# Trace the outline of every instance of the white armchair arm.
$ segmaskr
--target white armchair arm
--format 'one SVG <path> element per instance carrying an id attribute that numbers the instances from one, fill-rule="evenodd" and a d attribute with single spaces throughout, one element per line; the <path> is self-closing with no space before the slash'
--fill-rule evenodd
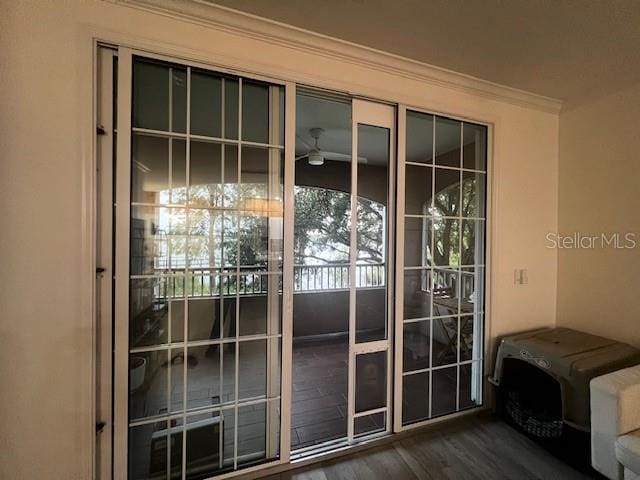
<path id="1" fill-rule="evenodd" d="M 591 442 L 592 466 L 602 474 L 613 480 L 622 480 L 624 476 L 623 468 L 616 459 L 615 444 L 618 437 L 634 430 L 640 429 L 640 364 L 592 379 L 590 383 L 591 402 Z"/>

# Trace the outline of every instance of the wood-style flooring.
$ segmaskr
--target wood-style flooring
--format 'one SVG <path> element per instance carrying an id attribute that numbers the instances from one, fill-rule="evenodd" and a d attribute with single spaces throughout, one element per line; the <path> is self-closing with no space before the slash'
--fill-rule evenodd
<path id="1" fill-rule="evenodd" d="M 455 480 L 468 479 L 508 479 L 577 480 L 593 478 L 604 478 L 592 473 L 581 473 L 556 458 L 545 450 L 492 415 L 483 413 L 450 421 L 431 428 L 427 431 L 403 438 L 388 444 L 310 466 L 265 477 L 268 480 L 360 480 L 447 479 Z"/>

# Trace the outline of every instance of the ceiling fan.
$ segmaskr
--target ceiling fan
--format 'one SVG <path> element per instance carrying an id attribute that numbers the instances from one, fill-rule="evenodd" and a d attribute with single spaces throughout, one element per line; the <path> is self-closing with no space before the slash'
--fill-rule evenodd
<path id="1" fill-rule="evenodd" d="M 324 129 L 317 127 L 309 129 L 309 134 L 314 140 L 314 144 L 311 148 L 305 141 L 298 137 L 299 140 L 306 145 L 309 149 L 307 153 L 296 158 L 296 161 L 307 158 L 309 165 L 319 166 L 323 165 L 325 160 L 342 161 L 348 162 L 351 161 L 351 156 L 346 154 L 321 150 L 318 144 L 320 137 L 324 131 Z M 366 163 L 366 158 L 359 156 L 358 161 L 362 163 Z"/>

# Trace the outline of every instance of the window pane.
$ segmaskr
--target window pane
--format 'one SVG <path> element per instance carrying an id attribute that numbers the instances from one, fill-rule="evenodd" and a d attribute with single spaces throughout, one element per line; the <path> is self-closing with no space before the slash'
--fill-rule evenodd
<path id="1" fill-rule="evenodd" d="M 434 370 L 432 371 L 432 416 L 435 417 L 456 411 L 457 393 L 457 366 Z"/>
<path id="2" fill-rule="evenodd" d="M 133 127 L 157 130 L 168 131 L 169 127 L 169 100 L 170 78 L 168 66 L 139 60 L 135 60 L 133 64 Z"/>
<path id="3" fill-rule="evenodd" d="M 410 215 L 432 215 L 432 179 L 433 169 L 430 167 L 424 167 L 412 165 L 406 165 L 405 170 L 405 214 Z"/>
<path id="4" fill-rule="evenodd" d="M 406 135 L 406 162 L 429 163 L 433 163 L 433 115 L 409 111 L 407 112 Z"/>
<path id="5" fill-rule="evenodd" d="M 165 204 L 170 202 L 169 193 L 170 186 L 169 181 L 169 139 L 151 136 L 132 134 L 132 140 L 131 201 L 139 203 Z"/>
<path id="6" fill-rule="evenodd" d="M 213 344 L 204 346 L 194 346 L 188 347 L 186 360 L 187 368 L 187 410 L 197 408 L 214 406 L 221 403 L 221 378 L 220 355 L 221 344 Z"/>
<path id="7" fill-rule="evenodd" d="M 356 355 L 355 408 L 356 413 L 370 410 L 386 406 L 386 391 L 387 373 L 386 375 L 387 364 L 386 360 L 387 354 L 386 350 L 379 352 Z"/>
<path id="8" fill-rule="evenodd" d="M 269 86 L 263 84 L 247 81 L 243 81 L 242 88 L 242 140 L 247 141 L 263 143 L 269 143 Z"/>
<path id="9" fill-rule="evenodd" d="M 189 183 L 190 181 L 189 198 L 189 204 L 196 206 L 222 206 L 221 176 L 222 166 L 221 154 L 223 146 L 221 144 L 205 142 L 191 141 Z"/>
<path id="10" fill-rule="evenodd" d="M 188 416 L 186 426 L 186 465 L 187 469 L 186 478 L 189 479 L 202 478 L 211 474 L 217 473 L 224 466 L 220 460 L 220 442 L 223 437 L 221 434 L 222 424 L 222 416 L 220 411 L 214 411 L 201 414 Z M 183 452 L 180 445 L 180 453 Z"/>
<path id="11" fill-rule="evenodd" d="M 434 248 L 434 263 L 438 266 L 458 266 L 460 263 L 460 234 L 459 229 L 460 223 L 458 219 L 442 218 L 435 218 L 433 222 Z"/>
<path id="12" fill-rule="evenodd" d="M 238 389 L 239 400 L 266 396 L 267 390 L 266 380 L 267 368 L 266 358 L 267 352 L 267 344 L 266 340 L 257 340 L 253 341 L 244 341 L 239 343 L 239 371 L 238 376 L 239 380 Z"/>
<path id="13" fill-rule="evenodd" d="M 458 314 L 459 310 L 459 301 L 458 297 L 459 293 L 460 271 L 456 269 L 434 269 L 433 274 L 433 316 L 454 316 Z"/>
<path id="14" fill-rule="evenodd" d="M 143 279 L 133 279 L 130 283 L 130 307 L 129 340 L 131 348 L 164 344 L 168 342 L 168 301 L 171 295 L 169 282 L 167 278 L 147 278 Z"/>
<path id="15" fill-rule="evenodd" d="M 371 434 L 384 431 L 386 427 L 386 415 L 384 411 L 379 413 L 373 414 L 355 418 L 354 421 L 354 435 L 358 436 L 367 434 Z"/>
<path id="16" fill-rule="evenodd" d="M 403 327 L 403 372 L 407 372 L 429 368 L 430 366 L 430 336 L 431 320 L 425 320 L 425 321 L 405 323 Z"/>
<path id="17" fill-rule="evenodd" d="M 194 284 L 193 289 L 188 301 L 188 316 L 189 320 L 188 327 L 189 341 L 202 340 L 211 340 L 220 338 L 221 334 L 221 325 L 220 318 L 221 314 L 220 289 L 220 285 L 221 277 L 216 275 L 199 275 L 191 277 Z"/>
<path id="18" fill-rule="evenodd" d="M 486 143 L 487 135 L 487 127 L 479 125 L 464 123 L 463 130 L 463 167 L 467 169 L 482 170 L 486 170 L 486 161 L 487 147 Z"/>
<path id="19" fill-rule="evenodd" d="M 224 126 L 225 126 L 223 138 L 238 140 L 239 108 L 239 88 L 237 80 L 229 78 L 223 78 L 223 86 L 225 93 L 225 119 Z"/>
<path id="20" fill-rule="evenodd" d="M 438 318 L 433 320 L 433 356 L 432 363 L 434 367 L 444 365 L 453 364 L 458 361 L 458 318 Z"/>
<path id="21" fill-rule="evenodd" d="M 433 265 L 432 245 L 432 226 L 433 222 L 431 218 L 426 218 L 406 217 L 404 229 L 404 265 L 408 267 L 415 266 L 429 266 Z"/>
<path id="22" fill-rule="evenodd" d="M 486 175 L 481 173 L 463 171 L 462 206 L 462 217 L 485 217 L 485 193 Z"/>
<path id="23" fill-rule="evenodd" d="M 467 220 L 462 220 L 462 240 L 461 265 L 476 265 L 484 262 L 484 252 L 485 221 Z"/>
<path id="24" fill-rule="evenodd" d="M 171 131 L 181 133 L 186 133 L 186 112 L 187 90 L 187 77 L 185 69 L 171 68 L 172 88 L 172 127 Z"/>
<path id="25" fill-rule="evenodd" d="M 356 233 L 357 241 L 356 280 L 356 342 L 363 342 L 387 339 L 387 290 L 386 286 L 387 254 L 387 224 L 389 149 L 389 129 L 358 124 L 358 157 L 367 158 L 366 163 L 359 163 L 357 171 L 357 216 Z"/>
<path id="26" fill-rule="evenodd" d="M 167 391 L 168 373 L 167 369 L 168 361 L 168 350 L 153 351 L 131 354 L 129 360 L 129 418 L 132 420 L 161 415 L 167 413 L 168 405 Z"/>
<path id="27" fill-rule="evenodd" d="M 435 168 L 435 181 L 434 204 L 433 214 L 441 216 L 454 217 L 460 216 L 460 180 L 461 170 Z"/>
<path id="28" fill-rule="evenodd" d="M 422 270 L 413 270 L 405 271 L 404 278 L 404 308 L 403 315 L 405 320 L 419 318 L 425 318 L 431 316 L 431 311 L 432 271 L 426 269 Z"/>
<path id="29" fill-rule="evenodd" d="M 222 81 L 220 77 L 206 73 L 192 70 L 191 75 L 191 120 L 190 129 L 192 134 L 213 137 L 221 137 L 222 109 Z"/>
<path id="30" fill-rule="evenodd" d="M 461 122 L 441 117 L 435 117 L 435 164 L 440 165 L 461 168 Z"/>
<path id="31" fill-rule="evenodd" d="M 407 375 L 403 375 L 402 412 L 402 421 L 404 425 L 427 419 L 429 418 L 429 372 Z"/>

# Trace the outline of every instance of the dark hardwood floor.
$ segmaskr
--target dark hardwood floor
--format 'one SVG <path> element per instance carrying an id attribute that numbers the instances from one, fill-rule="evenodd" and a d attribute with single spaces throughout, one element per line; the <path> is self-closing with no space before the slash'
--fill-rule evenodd
<path id="1" fill-rule="evenodd" d="M 581 473 L 557 459 L 539 446 L 492 415 L 484 414 L 458 419 L 386 445 L 303 468 L 268 476 L 266 480 L 344 480 L 449 479 L 515 479 L 519 480 L 534 479 L 577 479 L 602 478 L 594 474 Z"/>

